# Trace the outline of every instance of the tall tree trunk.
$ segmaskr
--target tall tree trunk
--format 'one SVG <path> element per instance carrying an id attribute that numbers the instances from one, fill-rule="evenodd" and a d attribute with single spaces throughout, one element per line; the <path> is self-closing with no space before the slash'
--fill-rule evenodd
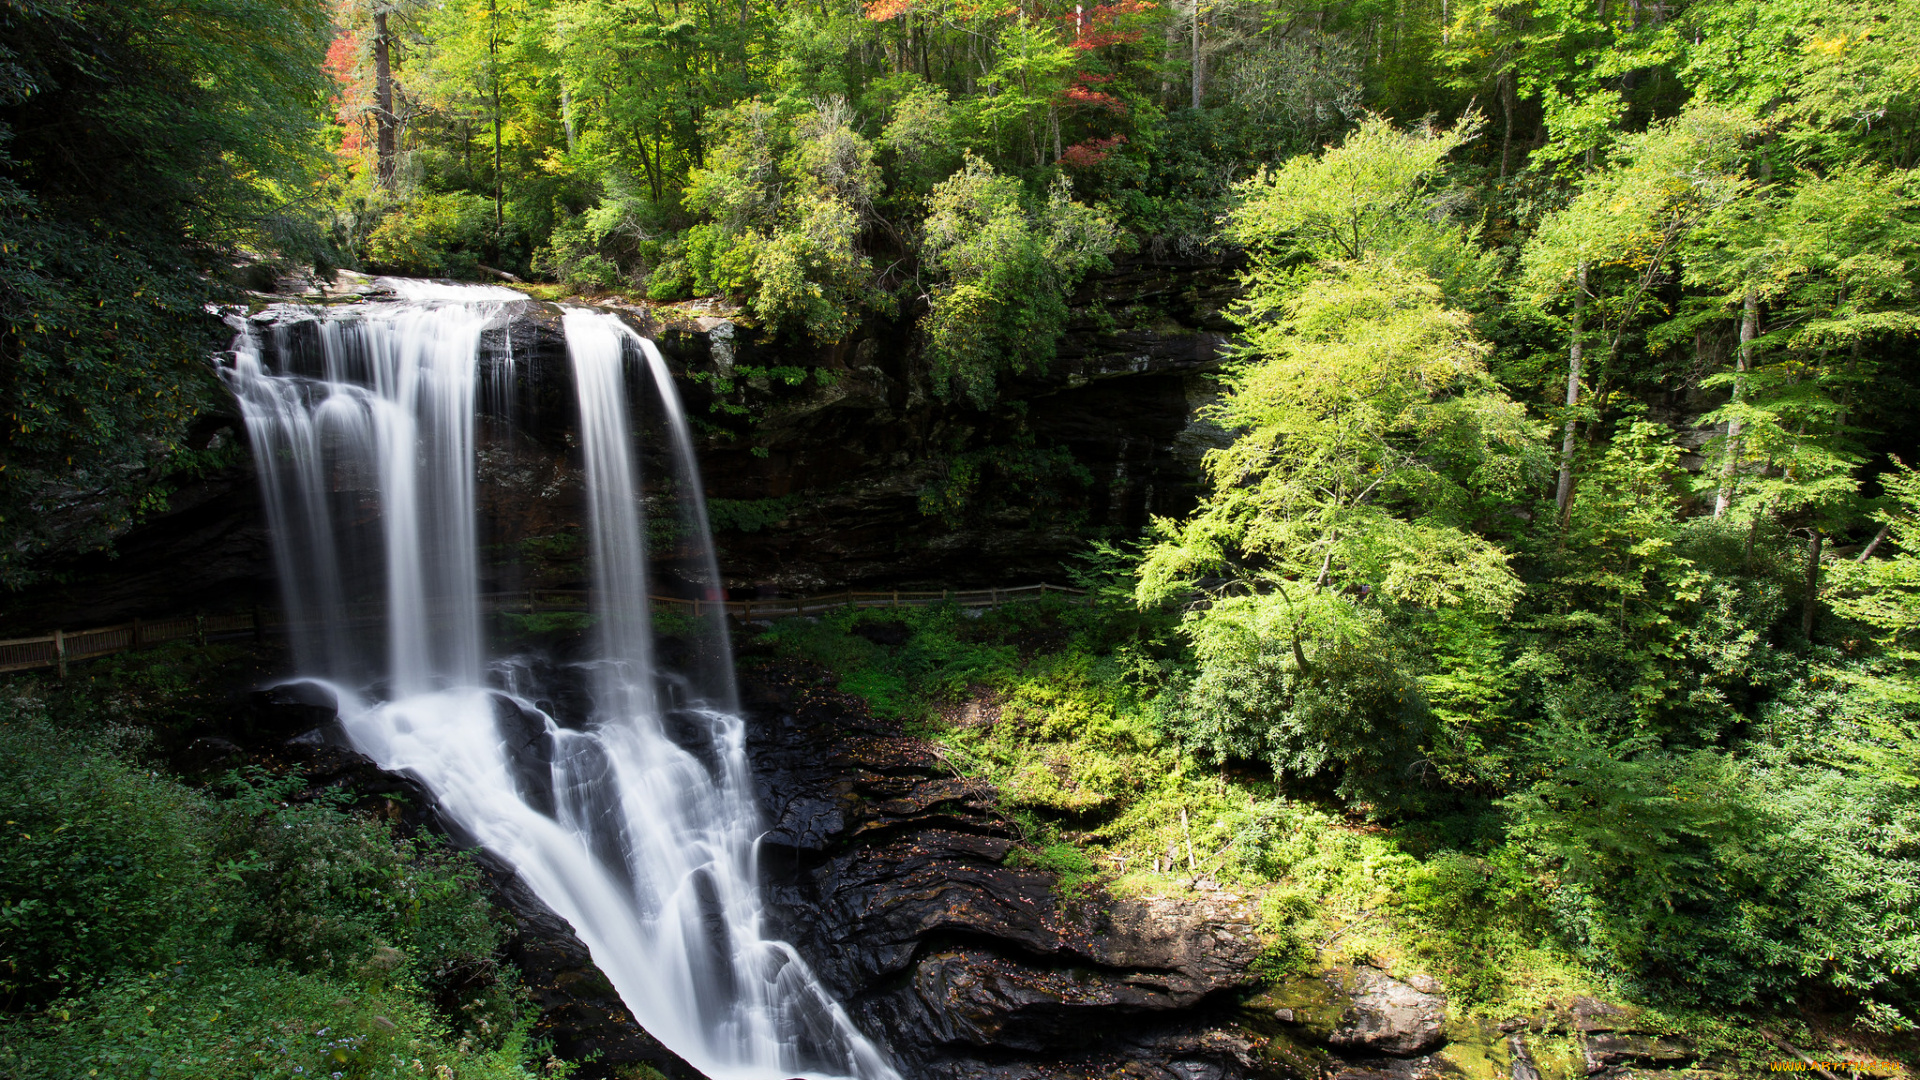
<path id="1" fill-rule="evenodd" d="M 1517 95 L 1514 83 L 1513 73 L 1510 69 L 1499 76 L 1497 90 L 1501 102 L 1504 124 L 1504 130 L 1501 151 L 1500 179 L 1504 180 L 1509 175 L 1515 115 L 1517 108 Z"/>
<path id="2" fill-rule="evenodd" d="M 494 258 L 499 256 L 499 244 L 503 234 L 502 119 L 498 52 L 499 38 L 497 0 L 489 0 L 489 56 L 494 136 L 493 165 L 493 180 L 495 211 Z"/>
<path id="3" fill-rule="evenodd" d="M 1802 631 L 1804 636 L 1811 640 L 1813 634 L 1818 600 L 1818 578 L 1823 536 L 1817 525 L 1814 529 L 1805 576 L 1805 590 L 1802 617 Z"/>
<path id="4" fill-rule="evenodd" d="M 1202 33 L 1202 21 L 1201 0 L 1192 0 L 1191 50 L 1191 106 L 1195 111 L 1201 108 L 1204 91 L 1204 62 L 1201 43 Z"/>
<path id="5" fill-rule="evenodd" d="M 1736 357 L 1736 373 L 1730 402 L 1736 406 L 1742 401 L 1744 390 L 1744 377 L 1751 369 L 1753 344 L 1757 336 L 1758 317 L 1757 292 L 1751 285 L 1745 292 L 1743 315 L 1739 333 L 1739 346 Z M 1737 468 L 1739 443 L 1743 425 L 1737 416 L 1729 420 L 1726 433 L 1725 460 L 1722 466 L 1720 484 L 1716 499 L 1714 515 L 1717 520 L 1729 511 L 1733 494 L 1733 479 Z"/>
<path id="6" fill-rule="evenodd" d="M 378 11 L 373 15 L 374 37 L 376 151 L 376 187 L 390 191 L 395 185 L 397 150 L 397 116 L 394 110 L 394 101 L 389 30 L 386 11 Z"/>
<path id="7" fill-rule="evenodd" d="M 576 147 L 576 132 L 574 122 L 570 91 L 568 84 L 562 79 L 561 86 L 561 109 L 566 147 L 569 154 L 574 154 Z"/>
<path id="8" fill-rule="evenodd" d="M 1556 493 L 1556 502 L 1564 523 L 1569 515 L 1573 481 L 1572 465 L 1576 442 L 1577 422 L 1574 412 L 1580 401 L 1584 348 L 1584 319 L 1587 295 L 1588 265 L 1582 260 L 1577 271 L 1569 354 L 1568 379 L 1565 399 L 1567 411 Z"/>
<path id="9" fill-rule="evenodd" d="M 1165 26 L 1165 53 L 1166 63 L 1170 64 L 1177 50 L 1179 34 L 1177 16 L 1170 6 Z M 1169 73 L 1164 70 L 1160 87 L 1160 100 L 1163 106 L 1171 111 L 1173 107 L 1174 84 Z"/>

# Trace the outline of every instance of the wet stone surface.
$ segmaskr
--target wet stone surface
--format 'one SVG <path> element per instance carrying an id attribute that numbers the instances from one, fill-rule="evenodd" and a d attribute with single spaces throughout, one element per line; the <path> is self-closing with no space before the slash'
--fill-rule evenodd
<path id="1" fill-rule="evenodd" d="M 1191 1080 L 1269 1075 L 1257 1051 L 1257 1038 L 1235 1024 L 1236 992 L 1254 982 L 1249 968 L 1259 951 L 1251 905 L 1225 894 L 1177 898 L 1064 900 L 1051 873 L 1003 865 L 1017 838 L 1012 825 L 995 812 L 990 787 L 955 776 L 930 745 L 869 714 L 861 703 L 831 690 L 813 669 L 775 666 L 757 671 L 742 686 L 749 714 L 749 749 L 770 828 L 761 846 L 763 875 L 783 933 L 810 960 L 865 1030 L 886 1042 L 906 1076 L 916 1078 L 1134 1077 Z"/>

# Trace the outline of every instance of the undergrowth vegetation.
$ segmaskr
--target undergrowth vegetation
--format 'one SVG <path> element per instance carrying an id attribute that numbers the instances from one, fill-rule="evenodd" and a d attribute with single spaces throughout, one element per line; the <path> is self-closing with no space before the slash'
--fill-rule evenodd
<path id="1" fill-rule="evenodd" d="M 211 1080 L 222 1077 L 531 1077 L 548 1068 L 528 1033 L 536 1015 L 500 954 L 501 933 L 471 861 L 430 837 L 402 838 L 385 822 L 346 811 L 338 792 L 312 797 L 299 777 L 232 771 L 204 790 L 187 786 L 150 759 L 148 742 L 168 725 L 154 703 L 191 697 L 191 690 L 155 674 L 162 664 L 74 681 L 118 688 L 95 707 L 22 678 L 0 688 L 0 1073 L 21 1080 L 108 1076 Z"/>

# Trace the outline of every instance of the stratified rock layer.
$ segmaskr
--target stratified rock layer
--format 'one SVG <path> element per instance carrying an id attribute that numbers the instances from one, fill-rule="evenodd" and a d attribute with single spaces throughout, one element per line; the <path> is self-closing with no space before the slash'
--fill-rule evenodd
<path id="1" fill-rule="evenodd" d="M 909 1076 L 933 1078 L 1117 1075 L 1180 1078 L 1246 1076 L 1257 1068 L 1252 1038 L 1232 1025 L 1233 990 L 1251 984 L 1250 967 L 1260 948 L 1249 904 L 1223 893 L 1187 898 L 1067 897 L 1051 873 L 1004 865 L 1015 844 L 1015 830 L 993 810 L 991 789 L 953 776 L 933 747 L 870 715 L 858 702 L 825 688 L 807 668 L 764 669 L 748 681 L 750 748 L 770 821 L 761 856 L 771 903 L 786 916 L 785 934 L 808 956 L 866 1029 L 887 1042 Z"/>

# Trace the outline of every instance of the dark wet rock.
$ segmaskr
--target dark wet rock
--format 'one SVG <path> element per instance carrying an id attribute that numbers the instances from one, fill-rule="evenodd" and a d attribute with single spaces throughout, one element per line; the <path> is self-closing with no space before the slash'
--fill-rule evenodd
<path id="1" fill-rule="evenodd" d="M 1168 1010 L 1192 1004 L 1193 999 L 1180 1000 L 1163 986 L 1092 967 L 1042 967 L 980 948 L 955 948 L 927 954 L 915 965 L 911 979 L 918 1009 L 905 1010 L 921 1022 L 919 1034 L 928 1045 L 960 1043 L 1034 1051 L 1074 1047 L 1099 1040 L 1118 1017 Z"/>
<path id="2" fill-rule="evenodd" d="M 256 691 L 249 697 L 249 708 L 241 719 L 244 736 L 252 741 L 269 741 L 293 738 L 334 722 L 338 714 L 337 700 L 333 692 L 321 684 L 305 681 L 293 681 Z"/>
<path id="3" fill-rule="evenodd" d="M 1351 996 L 1351 1003 L 1342 1015 L 1330 1041 L 1334 1047 L 1351 1052 L 1412 1056 L 1434 1050 L 1445 1041 L 1446 1000 L 1438 993 L 1424 992 L 1371 968 L 1357 967 L 1350 971 L 1329 973 L 1328 979 Z"/>
<path id="4" fill-rule="evenodd" d="M 193 739 L 175 756 L 175 764 L 184 773 L 191 775 L 213 771 L 234 765 L 244 757 L 244 751 L 237 744 L 228 739 L 217 736 L 206 736 Z"/>
<path id="5" fill-rule="evenodd" d="M 1537 1065 L 1532 1056 L 1524 1035 L 1516 1031 L 1508 1035 L 1508 1046 L 1511 1063 L 1510 1070 L 1510 1080 L 1541 1080 L 1541 1074 Z"/>
<path id="6" fill-rule="evenodd" d="M 516 788 L 528 806 L 550 817 L 555 815 L 556 809 L 553 785 L 553 740 L 542 715 L 526 709 L 507 695 L 497 693 L 492 695 L 497 730 L 507 753 L 508 766 Z"/>
<path id="7" fill-rule="evenodd" d="M 990 787 L 955 776 L 933 748 L 826 687 L 805 668 L 768 669 L 748 683 L 749 747 L 771 828 L 763 842 L 762 861 L 774 910 L 786 915 L 781 931 L 800 948 L 865 1030 L 887 1044 L 910 1077 L 1239 1077 L 1253 1074 L 1252 1038 L 1231 1023 L 1232 992 L 1253 982 L 1249 969 L 1259 950 L 1248 903 L 1224 893 L 1175 898 L 1062 897 L 1052 873 L 1004 865 L 1018 834 L 994 809 Z"/>
<path id="8" fill-rule="evenodd" d="M 1441 1062 L 1433 1055 L 1409 1058 L 1386 1057 L 1337 1060 L 1326 1072 L 1323 1080 L 1439 1080 L 1444 1074 Z"/>
<path id="9" fill-rule="evenodd" d="M 1606 1032 L 1594 1032 L 1584 1036 L 1586 1073 L 1591 1076 L 1633 1068 L 1678 1068 L 1691 1064 L 1698 1056 L 1690 1044 L 1676 1038 Z"/>
<path id="10" fill-rule="evenodd" d="M 270 539 L 251 463 L 244 460 L 231 466 L 166 478 L 170 489 L 164 509 L 124 516 L 129 524 L 108 549 L 98 549 L 98 495 L 88 495 L 62 513 L 53 508 L 40 512 L 36 533 L 69 534 L 81 544 L 78 553 L 63 557 L 58 546 L 35 562 L 48 572 L 28 586 L 0 595 L 0 637 L 39 635 L 57 628 L 73 631 L 143 619 L 172 619 L 200 612 L 227 613 L 277 605 Z M 245 445 L 245 431 L 236 414 L 218 410 L 200 416 L 188 434 L 187 446 L 200 451 Z"/>

